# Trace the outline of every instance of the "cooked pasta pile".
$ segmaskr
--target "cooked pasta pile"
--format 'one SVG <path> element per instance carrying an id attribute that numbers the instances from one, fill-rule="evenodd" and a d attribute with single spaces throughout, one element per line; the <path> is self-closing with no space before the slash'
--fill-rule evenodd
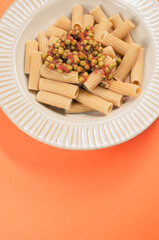
<path id="1" fill-rule="evenodd" d="M 37 95 L 36 99 L 38 102 L 64 109 L 66 113 L 82 113 L 98 111 L 106 115 L 111 112 L 113 106 L 121 107 L 123 103 L 123 99 L 124 95 L 134 97 L 138 97 L 141 91 L 140 87 L 142 82 L 144 63 L 144 50 L 141 45 L 134 42 L 129 32 L 136 27 L 131 21 L 127 20 L 124 21 L 119 14 L 108 18 L 99 5 L 87 14 L 83 15 L 83 7 L 77 4 L 73 9 L 71 20 L 64 16 L 60 16 L 55 23 L 49 26 L 47 32 L 40 32 L 37 36 L 38 39 L 26 42 L 25 65 L 25 74 L 29 74 L 29 78 L 28 89 L 36 91 Z"/>

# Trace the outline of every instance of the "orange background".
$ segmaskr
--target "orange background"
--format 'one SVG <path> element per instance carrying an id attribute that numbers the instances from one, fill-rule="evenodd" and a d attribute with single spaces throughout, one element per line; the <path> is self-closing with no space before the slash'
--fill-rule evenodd
<path id="1" fill-rule="evenodd" d="M 71 151 L 54 148 L 43 144 L 29 137 L 14 126 L 0 109 L 0 239 L 5 240 L 121 240 L 159 240 L 159 130 L 159 119 L 147 130 L 142 134 L 130 141 L 121 145 L 107 149 L 95 151 Z M 14 0 L 0 0 L 0 13 L 1 15 Z"/>

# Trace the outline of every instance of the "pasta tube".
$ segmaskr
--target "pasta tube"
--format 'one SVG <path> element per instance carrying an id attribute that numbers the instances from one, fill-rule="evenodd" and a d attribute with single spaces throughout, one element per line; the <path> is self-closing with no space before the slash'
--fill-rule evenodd
<path id="1" fill-rule="evenodd" d="M 98 96 L 108 101 L 113 103 L 114 106 L 121 107 L 121 106 L 123 102 L 123 95 L 118 93 L 113 92 L 109 90 L 99 87 L 97 87 L 91 91 L 94 95 Z"/>
<path id="2" fill-rule="evenodd" d="M 43 91 L 47 91 L 51 92 L 64 96 L 75 99 L 77 96 L 79 91 L 79 87 L 75 85 L 71 84 L 69 84 L 61 82 L 55 81 L 48 79 L 41 78 L 40 81 L 39 85 L 39 89 Z"/>
<path id="3" fill-rule="evenodd" d="M 100 23 L 101 20 L 106 19 L 107 19 L 107 17 L 105 13 L 103 11 L 99 5 L 97 7 L 90 11 L 90 13 L 94 18 L 97 23 Z"/>
<path id="4" fill-rule="evenodd" d="M 82 89 L 81 89 L 77 98 L 75 99 L 79 102 L 89 107 L 105 114 L 106 115 L 112 110 L 113 104 L 101 98 L 94 95 L 93 94 Z"/>
<path id="5" fill-rule="evenodd" d="M 74 83 L 79 84 L 78 77 L 78 72 L 73 71 L 69 73 L 60 73 L 55 70 L 52 70 L 44 65 L 41 68 L 41 69 L 40 73 L 43 78 L 46 78 L 51 79 L 56 81 L 60 81 L 70 83 Z"/>
<path id="6" fill-rule="evenodd" d="M 110 46 L 104 48 L 102 53 L 107 55 L 112 58 L 115 58 L 116 56 L 116 55 L 112 47 Z"/>
<path id="7" fill-rule="evenodd" d="M 71 29 L 71 24 L 72 26 L 71 20 L 66 17 L 62 15 L 63 16 L 60 16 L 54 24 L 55 26 L 60 28 L 66 31 L 72 30 Z"/>
<path id="8" fill-rule="evenodd" d="M 129 46 L 130 45 L 125 42 L 117 38 L 106 31 L 102 33 L 101 38 L 100 40 L 103 45 L 106 46 L 110 46 L 114 48 L 112 49 L 116 50 L 114 51 L 122 55 L 126 55 L 125 54 L 127 51 Z"/>
<path id="9" fill-rule="evenodd" d="M 127 20 L 123 21 L 122 22 L 111 34 L 116 37 L 122 39 L 127 36 L 127 35 L 131 30 L 135 28 L 135 26 L 131 21 Z"/>
<path id="10" fill-rule="evenodd" d="M 102 82 L 102 81 L 105 77 L 103 74 L 103 70 L 96 70 L 94 71 L 90 74 L 88 78 L 84 84 L 84 87 L 90 91 L 94 89 L 98 84 Z"/>
<path id="11" fill-rule="evenodd" d="M 55 26 L 54 24 L 53 24 L 49 26 L 47 32 L 47 36 L 50 37 L 53 35 L 54 35 L 59 38 L 64 34 L 65 34 L 68 32 L 64 30 Z"/>
<path id="12" fill-rule="evenodd" d="M 37 36 L 37 39 L 39 43 L 39 51 L 43 53 L 47 53 L 48 47 L 48 39 L 46 35 L 46 32 L 39 32 Z"/>
<path id="13" fill-rule="evenodd" d="M 37 101 L 45 104 L 57 107 L 64 109 L 69 110 L 71 106 L 72 100 L 73 99 L 62 96 L 49 92 L 43 91 L 39 91 L 36 98 Z"/>
<path id="14" fill-rule="evenodd" d="M 81 27 L 82 29 L 84 20 L 83 13 L 83 7 L 81 5 L 77 5 L 75 6 L 74 6 L 72 14 L 72 29 L 75 29 L 77 27 Z"/>
<path id="15" fill-rule="evenodd" d="M 84 21 L 83 26 L 84 30 L 87 26 L 89 26 L 93 27 L 94 23 L 94 19 L 92 15 L 88 14 L 85 14 L 84 17 Z"/>
<path id="16" fill-rule="evenodd" d="M 117 69 L 114 74 L 114 78 L 119 81 L 124 81 L 124 80 L 127 76 L 133 67 L 134 65 L 141 48 L 141 46 L 135 43 L 131 43 L 133 44 L 130 44 L 128 50 L 123 59 L 120 65 Z"/>
<path id="17" fill-rule="evenodd" d="M 140 87 L 136 85 L 131 83 L 128 83 L 112 80 L 108 83 L 106 83 L 109 90 L 125 95 L 134 97 L 138 97 L 139 96 L 141 92 L 141 88 Z M 104 81 L 103 82 L 104 84 Z"/>
<path id="18" fill-rule="evenodd" d="M 40 74 L 40 70 L 42 65 L 41 52 L 35 51 L 33 51 L 31 55 L 31 60 L 30 71 L 29 80 L 28 89 L 38 91 L 39 89 Z"/>
<path id="19" fill-rule="evenodd" d="M 95 34 L 97 33 L 99 24 L 95 24 L 93 29 Z"/>
<path id="20" fill-rule="evenodd" d="M 116 64 L 116 61 L 110 57 L 108 56 L 107 56 L 104 62 L 106 66 L 107 65 L 112 65 L 110 64 L 114 65 L 115 68 Z"/>
<path id="21" fill-rule="evenodd" d="M 138 85 L 142 85 L 141 84 L 143 77 L 144 61 L 144 50 L 145 49 L 141 48 L 139 53 L 138 56 L 138 57 L 134 66 L 131 72 L 131 82 Z"/>
<path id="22" fill-rule="evenodd" d="M 111 17 L 110 16 L 109 21 L 113 24 L 113 28 L 115 29 L 119 27 L 119 25 L 123 23 L 123 20 L 119 14 L 116 15 Z M 126 34 L 128 35 L 122 40 L 128 43 L 129 44 L 133 43 L 134 42 L 132 38 L 130 33 Z"/>
<path id="23" fill-rule="evenodd" d="M 104 31 L 108 31 L 109 33 L 110 28 L 111 30 L 112 25 L 113 24 L 106 19 L 102 19 L 104 20 L 101 20 L 98 26 L 98 28 L 94 36 L 94 38 L 96 41 L 100 41 L 100 37 L 103 32 Z"/>
<path id="24" fill-rule="evenodd" d="M 70 110 L 66 110 L 65 112 L 69 114 L 77 113 L 81 113 L 92 112 L 95 110 L 83 104 L 76 102 L 74 103 L 72 103 Z"/>
<path id="25" fill-rule="evenodd" d="M 38 42 L 34 40 L 30 41 L 28 41 L 26 42 L 25 57 L 25 74 L 29 74 L 30 72 L 31 57 L 31 53 L 34 51 L 38 51 Z"/>
<path id="26" fill-rule="evenodd" d="M 52 35 L 49 40 L 48 43 L 49 47 L 50 46 L 56 43 L 58 39 L 59 41 L 59 38 L 54 35 Z"/>

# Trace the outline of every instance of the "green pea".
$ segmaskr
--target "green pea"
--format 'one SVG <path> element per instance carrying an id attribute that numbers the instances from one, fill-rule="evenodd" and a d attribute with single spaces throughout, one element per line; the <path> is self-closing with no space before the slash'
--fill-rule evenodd
<path id="1" fill-rule="evenodd" d="M 98 63 L 98 67 L 102 68 L 104 65 L 104 63 L 105 62 L 101 61 Z"/>
<path id="2" fill-rule="evenodd" d="M 64 49 L 61 47 L 58 49 L 58 53 L 61 55 L 64 53 Z"/>
<path id="3" fill-rule="evenodd" d="M 74 63 L 78 64 L 79 62 L 80 64 L 80 59 L 77 57 L 74 58 Z"/>
<path id="4" fill-rule="evenodd" d="M 72 41 L 72 45 L 74 46 L 78 43 L 77 42 L 74 38 Z"/>
<path id="5" fill-rule="evenodd" d="M 101 58 L 102 60 L 106 60 L 104 59 L 106 58 L 103 54 Z"/>
<path id="6" fill-rule="evenodd" d="M 55 68 L 55 64 L 53 63 L 52 62 L 49 66 L 50 69 L 54 70 Z"/>
<path id="7" fill-rule="evenodd" d="M 94 48 L 97 47 L 98 44 L 95 40 L 93 43 Z"/>
<path id="8" fill-rule="evenodd" d="M 65 43 L 68 47 L 71 43 L 71 40 L 70 39 L 66 39 L 65 42 Z"/>
<path id="9" fill-rule="evenodd" d="M 108 79 L 111 80 L 113 79 L 113 75 L 111 74 L 109 74 Z"/>
<path id="10" fill-rule="evenodd" d="M 94 34 L 90 32 L 89 34 L 88 32 L 88 36 L 92 37 L 90 38 L 94 37 Z"/>
<path id="11" fill-rule="evenodd" d="M 78 30 L 77 30 L 75 31 L 75 35 L 77 35 L 81 32 Z"/>
<path id="12" fill-rule="evenodd" d="M 93 45 L 94 41 L 93 43 L 93 40 L 89 40 L 88 43 L 91 45 Z"/>
<path id="13" fill-rule="evenodd" d="M 71 72 L 73 68 L 71 65 L 67 64 L 67 66 L 66 67 L 69 72 Z"/>
<path id="14" fill-rule="evenodd" d="M 47 58 L 47 53 L 42 53 L 42 58 L 43 60 Z"/>
<path id="15" fill-rule="evenodd" d="M 93 55 L 96 56 L 98 55 L 98 51 L 93 51 Z"/>
<path id="16" fill-rule="evenodd" d="M 83 68 L 79 66 L 77 69 L 77 70 L 79 73 L 83 71 Z"/>
<path id="17" fill-rule="evenodd" d="M 63 61 L 60 57 L 58 60 L 58 62 L 63 63 Z"/>
<path id="18" fill-rule="evenodd" d="M 69 64 L 73 63 L 72 62 L 71 59 L 68 59 L 66 63 Z"/>
<path id="19" fill-rule="evenodd" d="M 84 68 L 85 68 L 85 70 L 89 71 L 90 69 L 90 68 L 89 64 L 86 64 Z"/>
<path id="20" fill-rule="evenodd" d="M 60 43 L 55 43 L 55 48 L 59 48 L 60 47 Z"/>
<path id="21" fill-rule="evenodd" d="M 88 77 L 89 76 L 88 72 L 84 72 L 83 75 L 84 77 Z"/>
<path id="22" fill-rule="evenodd" d="M 85 82 L 85 78 L 83 77 L 79 77 L 78 81 L 80 82 L 78 83 L 82 83 Z"/>
<path id="23" fill-rule="evenodd" d="M 68 55 L 67 51 L 66 53 L 65 51 L 64 54 L 62 56 L 63 59 L 67 59 Z"/>
<path id="24" fill-rule="evenodd" d="M 100 43 L 98 43 L 98 47 L 102 47 L 102 44 Z"/>
<path id="25" fill-rule="evenodd" d="M 116 59 L 117 66 L 118 65 L 120 65 L 122 60 L 120 59 L 122 58 L 120 58 Z"/>
<path id="26" fill-rule="evenodd" d="M 73 67 L 76 72 L 78 68 L 78 65 L 76 63 Z"/>
<path id="27" fill-rule="evenodd" d="M 65 35 L 63 36 L 62 36 L 61 40 L 64 42 L 67 38 L 67 36 Z"/>
<path id="28" fill-rule="evenodd" d="M 86 64 L 86 62 L 85 61 L 81 61 L 80 64 L 83 68 Z"/>
<path id="29" fill-rule="evenodd" d="M 53 54 L 55 54 L 59 51 L 57 49 L 53 49 Z"/>
<path id="30" fill-rule="evenodd" d="M 75 50 L 75 46 L 71 46 L 71 50 Z"/>
<path id="31" fill-rule="evenodd" d="M 111 72 L 109 68 L 107 68 L 109 67 L 105 68 L 105 72 L 108 73 L 110 73 Z"/>
<path id="32" fill-rule="evenodd" d="M 102 53 L 103 51 L 103 47 L 99 47 L 99 52 Z"/>
<path id="33" fill-rule="evenodd" d="M 63 70 L 58 68 L 57 70 L 59 73 L 63 73 Z"/>
<path id="34" fill-rule="evenodd" d="M 88 41 L 87 40 L 83 40 L 82 43 L 82 45 L 86 46 L 88 43 Z"/>
<path id="35" fill-rule="evenodd" d="M 89 62 L 90 61 L 94 58 L 92 54 L 91 53 L 88 57 Z"/>
<path id="36" fill-rule="evenodd" d="M 100 58 L 102 57 L 102 53 L 100 53 L 97 55 L 99 59 Z"/>
<path id="37" fill-rule="evenodd" d="M 91 47 L 90 45 L 87 45 L 86 48 L 87 51 L 90 51 Z"/>
<path id="38" fill-rule="evenodd" d="M 86 59 L 86 55 L 83 53 L 82 52 L 79 56 L 80 59 L 82 60 Z"/>
<path id="39" fill-rule="evenodd" d="M 88 31 L 92 28 L 89 26 L 90 25 L 86 26 L 86 31 Z"/>
<path id="40" fill-rule="evenodd" d="M 60 54 L 58 52 L 56 55 L 56 58 L 59 58 L 60 56 Z"/>
<path id="41" fill-rule="evenodd" d="M 48 62 L 53 61 L 53 58 L 50 56 L 49 55 L 46 59 Z"/>
<path id="42" fill-rule="evenodd" d="M 47 66 L 49 66 L 49 62 L 47 61 L 44 62 L 45 66 L 49 67 Z"/>
<path id="43" fill-rule="evenodd" d="M 94 66 L 98 64 L 96 63 L 98 63 L 96 59 L 93 59 L 91 62 L 91 64 Z"/>
<path id="44" fill-rule="evenodd" d="M 115 67 L 114 64 L 110 64 L 109 67 L 110 71 L 111 70 Z"/>

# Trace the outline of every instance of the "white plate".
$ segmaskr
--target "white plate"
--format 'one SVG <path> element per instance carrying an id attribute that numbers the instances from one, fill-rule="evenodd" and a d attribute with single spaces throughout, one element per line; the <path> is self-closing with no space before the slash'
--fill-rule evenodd
<path id="1" fill-rule="evenodd" d="M 97 2 L 90 0 L 75 1 L 73 0 L 47 0 L 16 0 L 10 7 L 1 19 L 0 26 L 0 101 L 2 109 L 11 120 L 16 125 L 23 131 L 34 138 L 40 141 L 57 147 L 69 149 L 80 149 L 82 150 L 103 148 L 113 146 L 129 140 L 139 134 L 149 126 L 158 117 L 159 109 L 159 10 L 157 1 L 149 0 L 114 0 L 113 2 L 109 0 L 101 0 Z M 94 8 L 97 4 L 101 4 L 108 16 L 119 13 L 125 18 L 131 19 L 136 24 L 136 28 L 133 32 L 134 39 L 144 47 L 146 52 L 145 60 L 144 79 L 142 86 L 142 93 L 140 97 L 136 99 L 131 98 L 119 109 L 113 110 L 111 114 L 107 116 L 103 116 L 95 113 L 89 114 L 69 115 L 65 116 L 36 102 L 34 94 L 28 91 L 27 86 L 27 79 L 24 73 L 24 59 L 25 41 L 34 39 L 39 31 L 46 30 L 48 26 L 52 23 L 62 14 L 71 17 L 72 6 L 78 3 L 82 4 L 87 10 Z"/>

